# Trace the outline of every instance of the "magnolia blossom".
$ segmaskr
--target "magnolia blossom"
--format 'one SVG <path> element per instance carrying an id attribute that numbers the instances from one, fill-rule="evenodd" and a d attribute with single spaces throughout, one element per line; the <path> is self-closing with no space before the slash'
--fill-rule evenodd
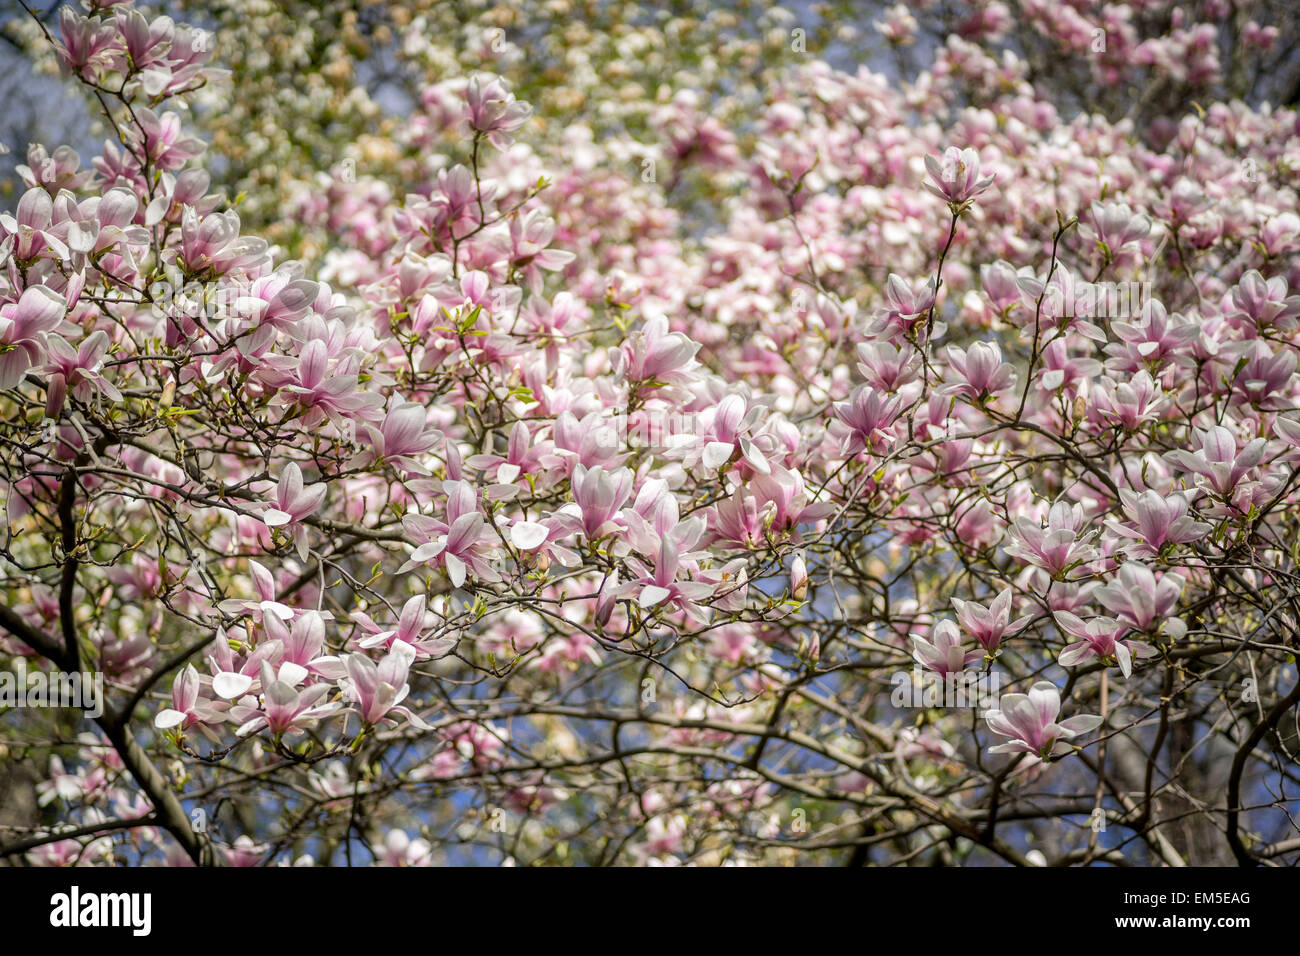
<path id="1" fill-rule="evenodd" d="M 948 359 L 954 373 L 954 381 L 943 388 L 944 394 L 959 395 L 977 402 L 982 401 L 1013 386 L 1015 379 L 1014 367 L 1009 363 L 1003 362 L 1000 350 L 996 343 L 976 343 L 967 350 L 948 346 Z"/>
<path id="2" fill-rule="evenodd" d="M 194 725 L 214 724 L 226 720 L 225 705 L 201 699 L 200 675 L 191 663 L 177 675 L 172 686 L 172 707 L 160 710 L 155 717 L 154 723 L 160 730 L 177 729 L 183 732 Z"/>
<path id="3" fill-rule="evenodd" d="M 403 606 L 395 627 L 382 629 L 364 612 L 358 611 L 353 616 L 367 635 L 356 642 L 357 646 L 364 649 L 381 648 L 389 649 L 399 641 L 413 648 L 422 656 L 439 656 L 452 648 L 456 642 L 453 638 L 436 638 L 427 633 L 435 625 L 436 619 L 427 609 L 425 596 L 416 595 L 407 600 Z"/>
<path id="4" fill-rule="evenodd" d="M 1111 521 L 1110 526 L 1115 533 L 1135 542 L 1128 546 L 1129 553 L 1139 557 L 1158 556 L 1166 547 L 1198 541 L 1211 531 L 1212 525 L 1196 521 L 1189 513 L 1189 500 L 1185 494 L 1177 492 L 1164 496 L 1151 489 L 1138 494 L 1121 488 L 1120 495 L 1127 522 Z"/>
<path id="5" fill-rule="evenodd" d="M 1122 635 L 1128 631 L 1129 625 L 1107 617 L 1096 617 L 1086 622 L 1068 611 L 1057 611 L 1054 618 L 1067 633 L 1082 639 L 1066 646 L 1058 655 L 1058 662 L 1062 667 L 1074 666 L 1094 658 L 1104 662 L 1112 660 L 1116 661 L 1124 677 L 1130 677 L 1133 657 L 1144 658 L 1155 656 L 1158 652 L 1146 643 L 1121 639 Z"/>
<path id="6" fill-rule="evenodd" d="M 487 530 L 485 516 L 478 510 L 474 489 L 465 482 L 454 483 L 456 492 L 448 497 L 445 522 L 419 513 L 403 517 L 403 526 L 418 545 L 402 569 L 407 570 L 427 562 L 443 566 L 454 586 L 461 587 L 470 573 L 484 581 L 496 581 L 500 575 L 491 562 L 491 532 Z"/>
<path id="7" fill-rule="evenodd" d="M 290 462 L 285 466 L 278 483 L 274 501 L 263 512 L 263 520 L 268 528 L 288 527 L 300 555 L 305 561 L 307 554 L 306 530 L 301 521 L 316 512 L 329 489 L 323 481 L 306 487 L 298 463 Z"/>
<path id="8" fill-rule="evenodd" d="M 993 184 L 995 173 L 980 178 L 981 164 L 978 152 L 970 148 L 949 147 L 939 159 L 928 154 L 925 158 L 925 166 L 931 180 L 923 184 L 926 189 L 953 205 L 962 205 L 986 191 Z"/>
<path id="9" fill-rule="evenodd" d="M 1104 248 L 1109 257 L 1126 245 L 1143 238 L 1151 231 L 1151 221 L 1147 216 L 1133 211 L 1128 204 L 1120 202 L 1103 203 L 1098 201 L 1094 201 L 1090 204 L 1091 232 L 1098 244 Z"/>
<path id="10" fill-rule="evenodd" d="M 12 388 L 19 384 L 29 368 L 42 362 L 46 354 L 45 338 L 43 334 L 55 330 L 62 320 L 66 311 L 66 302 L 52 290 L 44 286 L 32 286 L 25 290 L 16 303 L 0 305 L 0 389 Z M 86 368 L 93 368 L 95 355 L 93 344 L 86 355 Z M 79 355 L 68 367 L 77 367 L 81 364 Z M 66 382 L 62 390 L 66 392 Z"/>
<path id="11" fill-rule="evenodd" d="M 985 716 L 989 729 L 998 735 L 1010 738 L 1007 742 L 989 747 L 991 753 L 1025 753 L 1040 760 L 1069 751 L 1067 740 L 1095 729 L 1103 723 L 1103 717 L 1092 715 L 1079 715 L 1057 722 L 1061 706 L 1060 691 L 1050 681 L 1037 681 L 1026 694 L 1012 693 L 1002 695 L 997 709 L 988 711 Z"/>
<path id="12" fill-rule="evenodd" d="M 1008 534 L 1007 554 L 1043 569 L 1055 578 L 1062 578 L 1071 570 L 1097 557 L 1097 549 L 1086 542 L 1097 534 L 1096 530 L 1083 532 L 1083 515 L 1081 507 L 1061 501 L 1051 507 L 1044 525 L 1022 516 L 1016 518 Z"/>
<path id="13" fill-rule="evenodd" d="M 346 694 L 366 725 L 374 725 L 382 721 L 395 722 L 398 716 L 420 729 L 427 730 L 431 727 L 412 711 L 400 705 L 410 692 L 408 678 L 410 667 L 415 658 L 415 649 L 401 641 L 395 641 L 390 647 L 388 654 L 377 664 L 366 655 L 357 653 L 346 656 L 348 681 L 345 686 Z"/>
<path id="14" fill-rule="evenodd" d="M 507 134 L 521 127 L 533 111 L 528 104 L 516 101 L 499 77 L 487 75 L 479 75 L 470 79 L 466 95 L 466 113 L 469 124 L 476 132 L 486 134 L 490 142 L 499 149 L 507 148 L 513 140 Z"/>
<path id="15" fill-rule="evenodd" d="M 1095 600 L 1136 631 L 1145 632 L 1160 625 L 1167 632 L 1181 630 L 1181 622 L 1171 616 L 1186 585 L 1186 579 L 1176 572 L 1166 571 L 1157 579 L 1155 574 L 1148 566 L 1136 561 L 1128 561 L 1120 566 L 1116 579 L 1092 592 Z"/>
<path id="16" fill-rule="evenodd" d="M 1200 449 L 1194 452 L 1178 448 L 1166 455 L 1167 460 L 1185 470 L 1203 477 L 1207 486 L 1222 498 L 1231 496 L 1241 481 L 1263 458 L 1267 442 L 1264 438 L 1256 438 L 1248 442 L 1239 451 L 1237 440 L 1229 430 L 1221 426 L 1215 426 L 1198 434 Z"/>
<path id="17" fill-rule="evenodd" d="M 961 672 L 969 665 L 981 659 L 983 655 L 979 650 L 968 650 L 964 645 L 964 637 L 958 627 L 950 620 L 942 620 L 932 630 L 929 640 L 916 636 L 911 637 L 914 647 L 913 656 L 918 663 L 942 676 Z"/>
<path id="18" fill-rule="evenodd" d="M 300 687 L 307 674 L 299 667 L 274 669 L 264 660 L 260 663 L 258 693 L 241 698 L 231 709 L 231 718 L 242 722 L 235 733 L 239 736 L 247 736 L 265 728 L 277 736 L 288 733 L 299 733 L 314 728 L 321 719 L 331 716 L 342 706 L 339 702 L 324 700 L 331 692 L 331 684 L 322 682 Z"/>
<path id="19" fill-rule="evenodd" d="M 832 425 L 832 433 L 841 436 L 840 454 L 849 455 L 872 450 L 879 445 L 887 443 L 894 438 L 890 428 L 899 415 L 901 403 L 898 398 L 890 399 L 868 386 L 858 386 L 848 402 L 837 403 L 834 408 L 836 420 Z"/>
<path id="20" fill-rule="evenodd" d="M 1233 749 L 1288 686 L 1300 493 L 1300 219 L 1293 210 L 1300 127 L 1253 62 L 1300 37 L 1295 23 L 1219 23 L 1218 7 L 1069 2 L 892 5 L 882 15 L 840 10 L 844 38 L 877 20 L 890 46 L 927 39 L 893 68 L 754 54 L 783 40 L 781 12 L 636 17 L 635 29 L 569 22 L 548 0 L 518 0 L 508 16 L 479 4 L 368 4 L 361 43 L 335 37 L 303 0 L 248 5 L 210 36 L 128 0 L 95 0 L 16 30 L 23 56 L 45 48 L 99 109 L 95 153 L 30 143 L 0 221 L 0 433 L 0 656 L 61 684 L 70 660 L 106 679 L 117 702 L 75 738 L 52 738 L 49 714 L 8 707 L 5 742 L 29 759 L 42 816 L 3 851 L 20 863 L 434 864 L 487 857 L 522 863 L 947 862 L 955 834 L 971 864 L 1038 863 L 1296 863 L 1288 807 L 1252 801 L 1249 814 L 1176 798 L 1223 788 L 1189 748 Z M 1032 756 L 1010 782 L 969 745 L 979 716 L 960 706 L 896 714 L 880 691 L 901 662 L 1008 690 L 981 746 Z M 1104 774 L 1132 763 L 1130 833 L 1117 845 L 1070 821 Z M 1287 738 L 1267 732 L 1228 775 L 1243 795 L 1286 793 Z M 399 122 L 377 122 L 376 57 L 396 56 L 414 85 Z M 1122 752 L 1099 763 L 1066 743 L 1094 726 L 1102 703 Z M 816 792 L 816 819 L 792 829 L 789 808 Z"/>
<path id="21" fill-rule="evenodd" d="M 960 625 L 965 634 L 975 639 L 990 654 L 997 650 L 1003 639 L 1017 633 L 1030 623 L 1031 617 L 1025 616 L 1011 621 L 1012 588 L 1004 588 L 987 606 L 971 601 L 967 601 L 954 597 L 952 601 Z"/>
<path id="22" fill-rule="evenodd" d="M 683 383 L 695 365 L 693 357 L 700 347 L 681 332 L 669 332 L 667 318 L 661 315 L 648 320 L 643 330 L 631 336 L 622 348 L 611 352 L 610 357 L 615 373 L 635 383 Z"/>

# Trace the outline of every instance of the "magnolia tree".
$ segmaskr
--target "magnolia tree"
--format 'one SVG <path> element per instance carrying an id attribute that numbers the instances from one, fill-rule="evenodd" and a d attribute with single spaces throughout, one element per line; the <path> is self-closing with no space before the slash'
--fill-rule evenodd
<path id="1" fill-rule="evenodd" d="M 99 0 L 22 26 L 90 99 L 107 139 L 88 164 L 70 148 L 26 147 L 22 191 L 0 224 L 0 469 L 7 523 L 0 547 L 1 859 L 41 865 L 581 864 L 1271 864 L 1295 862 L 1300 630 L 1300 241 L 1298 116 L 1255 99 L 1232 65 L 1269 50 L 1289 23 L 1263 3 L 1257 21 L 1204 4 L 1201 22 L 1163 4 L 1026 3 L 1024 26 L 999 2 L 930 42 L 907 7 L 885 9 L 874 29 L 899 56 L 884 72 L 833 67 L 795 17 L 762 14 L 754 43 L 738 41 L 707 76 L 638 38 L 692 35 L 680 22 L 594 31 L 537 14 L 546 42 L 604 70 L 642 55 L 680 66 L 657 90 L 583 74 L 503 78 L 437 52 L 457 43 L 396 4 L 387 25 L 411 63 L 443 64 L 378 138 L 338 143 L 320 172 L 291 155 L 284 176 L 248 202 L 272 239 L 249 235 L 202 135 L 232 136 L 214 102 L 256 112 L 244 72 L 222 74 L 223 36 L 127 4 Z M 1103 92 L 1138 81 L 1157 93 L 1074 114 L 1041 75 L 1045 43 Z M 1146 111 L 1189 83 L 1210 97 L 1149 121 Z M 468 30 L 484 55 L 508 50 L 506 36 Z M 269 103 L 264 140 L 299 120 Z M 263 34 L 272 57 L 293 39 Z"/>

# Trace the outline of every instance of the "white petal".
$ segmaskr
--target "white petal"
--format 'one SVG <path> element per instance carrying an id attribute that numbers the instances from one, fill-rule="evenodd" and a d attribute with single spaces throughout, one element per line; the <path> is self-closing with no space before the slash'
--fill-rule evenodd
<path id="1" fill-rule="evenodd" d="M 467 568 L 465 562 L 455 555 L 449 553 L 445 557 L 446 565 L 449 576 L 454 586 L 459 587 L 463 585 L 466 579 L 466 574 Z"/>
<path id="2" fill-rule="evenodd" d="M 519 549 L 527 551 L 536 548 L 545 542 L 550 530 L 544 525 L 535 522 L 525 521 L 519 521 L 510 527 L 510 539 L 512 544 Z"/>
<path id="3" fill-rule="evenodd" d="M 672 593 L 669 589 L 658 586 L 650 585 L 644 588 L 640 594 L 639 603 L 642 608 L 652 607 L 666 599 Z"/>
<path id="4" fill-rule="evenodd" d="M 221 672 L 213 678 L 213 689 L 216 694 L 226 700 L 232 700 L 244 694 L 252 684 L 252 678 L 246 675 L 234 672 Z"/>
<path id="5" fill-rule="evenodd" d="M 279 602 L 271 601 L 261 601 L 260 606 L 264 613 L 269 612 L 281 620 L 286 621 L 292 620 L 294 613 L 288 606 Z"/>
<path id="6" fill-rule="evenodd" d="M 290 661 L 285 661 L 279 667 L 277 676 L 280 681 L 290 685 L 295 686 L 308 676 L 308 672 L 306 668 L 300 665 Z"/>
<path id="7" fill-rule="evenodd" d="M 159 712 L 155 718 L 155 726 L 160 729 L 168 729 L 178 726 L 185 720 L 186 716 L 183 712 L 168 708 Z"/>
<path id="8" fill-rule="evenodd" d="M 264 523 L 270 527 L 276 527 L 285 525 L 290 523 L 293 519 L 292 515 L 280 510 L 274 508 L 270 508 L 264 513 L 263 518 Z"/>
<path id="9" fill-rule="evenodd" d="M 266 717 L 260 715 L 251 719 L 239 727 L 236 731 L 236 736 L 241 737 L 261 728 L 269 725 Z"/>
<path id="10" fill-rule="evenodd" d="M 712 441 L 705 446 L 702 458 L 704 465 L 710 470 L 716 470 L 729 460 L 734 451 L 734 446 L 730 443 Z"/>

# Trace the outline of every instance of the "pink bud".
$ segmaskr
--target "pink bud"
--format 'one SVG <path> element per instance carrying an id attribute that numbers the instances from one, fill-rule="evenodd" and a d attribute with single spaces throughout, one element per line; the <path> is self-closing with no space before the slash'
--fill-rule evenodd
<path id="1" fill-rule="evenodd" d="M 790 587 L 792 596 L 797 600 L 803 601 L 807 593 L 809 580 L 805 560 L 802 554 L 797 554 L 792 563 L 790 577 Z"/>

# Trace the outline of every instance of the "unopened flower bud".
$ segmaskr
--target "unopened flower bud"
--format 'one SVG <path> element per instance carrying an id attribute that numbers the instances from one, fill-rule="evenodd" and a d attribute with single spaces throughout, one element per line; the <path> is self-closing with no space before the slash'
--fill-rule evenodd
<path id="1" fill-rule="evenodd" d="M 805 559 L 802 554 L 797 554 L 794 559 L 791 567 L 790 580 L 791 595 L 797 600 L 803 601 L 806 596 L 808 588 L 808 576 Z"/>
<path id="2" fill-rule="evenodd" d="M 617 572 L 613 572 L 604 582 L 597 597 L 596 608 L 596 621 L 602 628 L 608 624 L 615 606 L 619 581 Z"/>

